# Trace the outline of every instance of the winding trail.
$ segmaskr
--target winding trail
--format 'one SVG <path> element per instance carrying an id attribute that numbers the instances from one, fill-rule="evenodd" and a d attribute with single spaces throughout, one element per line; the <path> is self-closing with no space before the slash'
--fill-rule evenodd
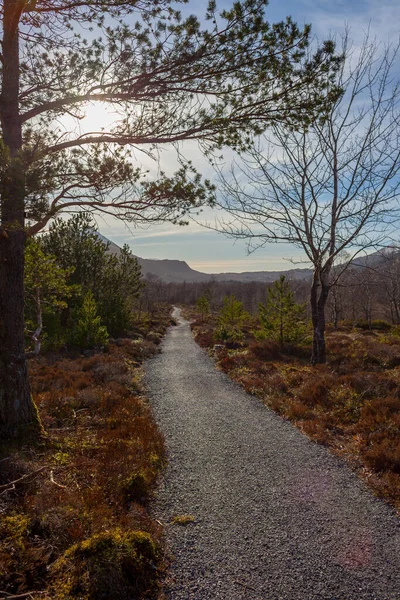
<path id="1" fill-rule="evenodd" d="M 243 391 L 215 368 L 213 361 L 194 343 L 188 322 L 181 318 L 179 309 L 174 309 L 180 325 L 170 329 L 163 344 L 162 353 L 147 363 L 146 371 L 147 383 L 156 419 L 165 435 L 169 453 L 169 466 L 154 509 L 157 517 L 164 523 L 170 523 L 174 516 L 188 514 L 195 516 L 195 522 L 186 526 L 166 525 L 167 540 L 174 559 L 166 588 L 166 598 L 193 600 L 400 600 L 400 521 L 391 508 L 374 496 L 343 462 L 309 440 L 296 429 Z"/>

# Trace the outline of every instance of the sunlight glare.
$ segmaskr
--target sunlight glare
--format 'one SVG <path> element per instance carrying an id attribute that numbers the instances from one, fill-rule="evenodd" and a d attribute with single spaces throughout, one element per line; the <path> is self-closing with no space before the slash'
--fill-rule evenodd
<path id="1" fill-rule="evenodd" d="M 71 114 L 66 114 L 56 122 L 56 127 L 61 129 L 64 132 L 68 132 L 73 136 L 81 136 L 88 133 L 94 133 L 109 132 L 121 118 L 121 114 L 114 110 L 106 103 L 99 103 L 90 102 L 80 106 L 80 114 L 84 117 L 79 119 Z"/>
<path id="2" fill-rule="evenodd" d="M 85 113 L 85 117 L 79 121 L 78 126 L 81 134 L 93 132 L 108 131 L 121 119 L 120 115 L 105 103 L 91 103 L 87 103 L 87 104 L 83 109 Z"/>

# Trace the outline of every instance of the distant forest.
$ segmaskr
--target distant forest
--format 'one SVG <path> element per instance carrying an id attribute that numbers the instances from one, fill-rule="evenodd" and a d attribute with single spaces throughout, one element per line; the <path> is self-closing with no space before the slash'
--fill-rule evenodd
<path id="1" fill-rule="evenodd" d="M 400 325 L 400 252 L 396 250 L 382 256 L 381 262 L 373 267 L 350 267 L 342 273 L 337 273 L 337 281 L 332 287 L 326 311 L 327 321 L 337 326 L 340 321 L 348 321 L 372 328 L 375 320 L 383 320 L 393 325 Z M 220 282 L 214 281 L 198 283 L 164 283 L 150 275 L 145 278 L 146 285 L 142 292 L 141 302 L 145 311 L 155 309 L 157 302 L 194 306 L 198 299 L 205 294 L 209 298 L 212 311 L 222 308 L 224 297 L 232 295 L 243 303 L 245 310 L 252 314 L 257 313 L 260 302 L 264 302 L 269 288 L 274 283 L 252 282 Z M 289 280 L 291 287 L 295 294 L 295 300 L 299 303 L 307 302 L 307 310 L 309 311 L 310 282 L 306 280 Z"/>

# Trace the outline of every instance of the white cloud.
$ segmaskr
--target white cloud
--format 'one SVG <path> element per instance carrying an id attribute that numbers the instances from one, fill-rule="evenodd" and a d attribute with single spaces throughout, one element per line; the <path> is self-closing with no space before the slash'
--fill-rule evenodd
<path id="1" fill-rule="evenodd" d="M 266 257 L 257 259 L 253 256 L 246 259 L 231 260 L 227 259 L 203 260 L 196 260 L 186 261 L 191 268 L 208 273 L 236 272 L 257 271 L 264 271 L 287 270 L 295 268 L 308 268 L 307 264 L 295 265 L 289 261 L 279 257 Z"/>

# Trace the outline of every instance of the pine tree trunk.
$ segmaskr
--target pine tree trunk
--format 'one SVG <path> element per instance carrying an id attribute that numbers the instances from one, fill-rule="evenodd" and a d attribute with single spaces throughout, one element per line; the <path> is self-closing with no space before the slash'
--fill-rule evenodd
<path id="1" fill-rule="evenodd" d="M 22 436 L 39 434 L 41 428 L 36 408 L 31 397 L 24 346 L 24 249 L 25 245 L 24 212 L 25 181 L 24 168 L 20 154 L 22 143 L 22 133 L 19 115 L 19 68 L 18 23 L 23 4 L 17 0 L 4 0 L 3 37 L 3 74 L 0 112 L 3 140 L 7 156 L 1 183 L 0 271 L 0 439 L 8 439 Z"/>
<path id="2" fill-rule="evenodd" d="M 40 431 L 40 427 L 37 412 L 31 397 L 24 347 L 24 305 L 23 286 L 24 252 L 24 232 L 20 230 L 13 231 L 7 230 L 7 237 L 0 237 L 0 386 L 0 439 L 8 439 L 18 437 L 26 434 L 30 436 L 34 435 Z"/>

